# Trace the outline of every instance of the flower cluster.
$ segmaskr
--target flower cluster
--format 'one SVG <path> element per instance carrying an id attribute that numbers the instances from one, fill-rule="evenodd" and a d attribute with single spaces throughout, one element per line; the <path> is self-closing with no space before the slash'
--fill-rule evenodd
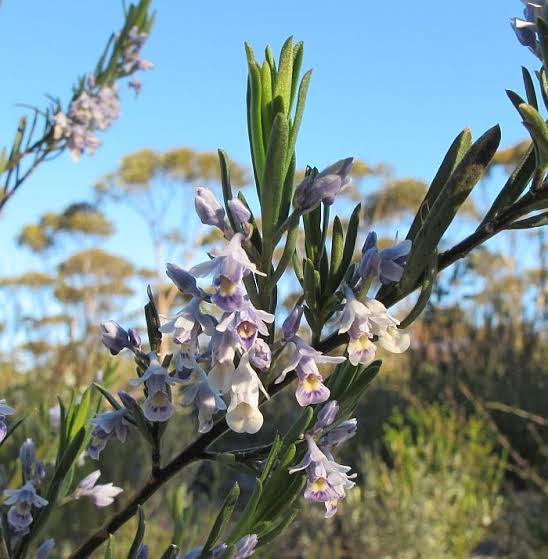
<path id="1" fill-rule="evenodd" d="M 45 469 L 43 463 L 36 459 L 36 449 L 32 439 L 27 439 L 20 448 L 19 457 L 21 464 L 24 482 L 22 487 L 18 489 L 8 489 L 4 490 L 5 504 L 10 506 L 7 517 L 10 526 L 14 534 L 20 536 L 25 535 L 29 530 L 29 526 L 33 523 L 32 508 L 41 508 L 48 505 L 48 501 L 38 494 L 38 490 L 41 483 L 45 476 Z"/>
<path id="2" fill-rule="evenodd" d="M 323 502 L 326 508 L 325 518 L 333 516 L 337 510 L 338 501 L 346 497 L 346 490 L 351 489 L 355 484 L 353 480 L 357 474 L 348 475 L 352 468 L 338 464 L 333 457 L 333 450 L 355 435 L 357 428 L 357 423 L 355 419 L 346 420 L 333 427 L 339 408 L 337 402 L 333 400 L 325 404 L 318 413 L 316 422 L 311 431 L 305 434 L 305 438 L 307 445 L 307 451 L 302 461 L 296 466 L 290 469 L 290 474 L 304 470 L 307 476 L 307 484 L 304 494 L 305 499 L 314 502 Z"/>
<path id="3" fill-rule="evenodd" d="M 521 0 L 525 5 L 523 18 L 512 18 L 511 23 L 517 37 L 521 44 L 528 47 L 538 58 L 542 60 L 542 52 L 538 38 L 537 18 L 541 17 L 548 22 L 548 4 L 543 0 L 533 2 L 525 0 Z"/>
<path id="4" fill-rule="evenodd" d="M 82 91 L 71 102 L 67 112 L 60 111 L 55 114 L 53 136 L 56 141 L 63 139 L 67 140 L 73 159 L 77 161 L 84 151 L 93 154 L 101 143 L 95 132 L 107 130 L 120 115 L 120 103 L 117 84 L 111 81 L 105 84 L 98 84 L 95 75 L 90 74 L 85 82 Z M 140 70 L 148 70 L 153 67 L 152 63 L 141 58 L 140 51 L 148 35 L 134 27 L 129 32 L 124 42 L 124 48 L 122 52 L 120 76 L 129 76 Z M 140 81 L 133 77 L 129 84 L 138 93 L 142 87 Z"/>

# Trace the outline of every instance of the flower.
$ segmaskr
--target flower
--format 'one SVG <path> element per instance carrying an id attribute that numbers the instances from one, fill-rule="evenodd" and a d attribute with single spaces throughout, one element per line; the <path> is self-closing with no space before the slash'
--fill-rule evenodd
<path id="1" fill-rule="evenodd" d="M 41 508 L 47 505 L 48 501 L 37 494 L 35 486 L 31 481 L 27 481 L 21 488 L 14 490 L 8 489 L 4 490 L 5 504 L 12 505 L 9 510 L 7 516 L 9 524 L 16 532 L 25 531 L 31 524 L 33 520 L 31 512 L 33 506 Z"/>
<path id="2" fill-rule="evenodd" d="M 398 282 L 401 278 L 403 273 L 404 267 L 410 252 L 412 244 L 410 240 L 405 240 L 390 247 L 379 251 L 377 245 L 377 236 L 375 232 L 370 232 L 367 237 L 362 250 L 363 257 L 360 266 L 360 270 L 361 276 L 365 279 L 371 277 L 378 278 L 384 285 L 394 282 Z"/>
<path id="3" fill-rule="evenodd" d="M 199 433 L 205 433 L 210 431 L 213 425 L 213 416 L 219 411 L 226 410 L 226 405 L 220 396 L 218 388 L 214 383 L 212 383 L 204 371 L 200 367 L 196 366 L 190 373 L 187 378 L 182 381 L 182 405 L 187 406 L 195 403 L 198 409 Z"/>
<path id="4" fill-rule="evenodd" d="M 319 432 L 329 426 L 335 421 L 339 408 L 338 401 L 332 400 L 323 405 L 318 413 L 316 422 L 313 428 L 313 432 Z"/>
<path id="5" fill-rule="evenodd" d="M 262 371 L 266 370 L 270 367 L 272 355 L 271 354 L 271 350 L 268 344 L 261 338 L 257 338 L 249 353 L 250 359 L 251 364 L 258 369 Z"/>
<path id="6" fill-rule="evenodd" d="M 168 370 L 160 365 L 157 355 L 153 352 L 148 353 L 149 361 L 149 365 L 142 376 L 130 380 L 129 383 L 134 386 L 140 385 L 149 381 L 155 377 L 161 378 L 165 384 L 172 384 L 178 380 L 168 374 Z"/>
<path id="7" fill-rule="evenodd" d="M 14 414 L 16 410 L 10 406 L 6 404 L 6 399 L 0 399 L 0 443 L 4 440 L 7 435 L 8 431 L 7 425 L 5 420 L 5 416 Z"/>
<path id="8" fill-rule="evenodd" d="M 268 328 L 266 324 L 274 322 L 274 315 L 256 308 L 247 300 L 245 306 L 239 311 L 231 313 L 226 315 L 217 326 L 218 332 L 223 332 L 229 329 L 234 331 L 239 347 L 246 352 L 250 351 L 257 339 L 258 333 L 268 336 L 269 332 Z"/>
<path id="9" fill-rule="evenodd" d="M 283 323 L 282 328 L 283 340 L 286 341 L 290 340 L 297 335 L 300 325 L 301 320 L 303 315 L 304 309 L 303 305 L 296 305 L 291 312 L 286 318 Z"/>
<path id="10" fill-rule="evenodd" d="M 42 543 L 38 548 L 36 552 L 36 559 L 48 559 L 49 555 L 55 544 L 55 540 L 53 538 L 49 538 Z"/>
<path id="11" fill-rule="evenodd" d="M 325 169 L 314 177 L 311 175 L 306 176 L 296 188 L 293 200 L 293 204 L 296 210 L 303 212 L 307 212 L 313 210 L 322 202 L 327 205 L 331 205 L 342 189 L 350 183 L 348 176 L 352 166 L 353 158 L 348 158 L 336 162 Z"/>
<path id="12" fill-rule="evenodd" d="M 543 60 L 542 51 L 538 37 L 537 19 L 540 17 L 548 22 L 548 4 L 543 0 L 532 2 L 525 0 L 521 0 L 525 4 L 524 13 L 524 19 L 515 17 L 511 19 L 511 24 L 515 32 L 517 37 L 521 44 L 528 47 L 539 59 Z"/>
<path id="13" fill-rule="evenodd" d="M 307 344 L 300 337 L 295 335 L 291 340 L 287 342 L 277 362 L 277 377 L 274 383 L 279 383 L 284 380 L 288 372 L 295 370 L 298 380 L 296 395 L 298 401 L 301 406 L 324 402 L 329 398 L 330 392 L 328 388 L 324 385 L 322 377 L 318 369 L 317 364 L 322 363 L 340 363 L 345 361 L 344 357 L 334 357 L 324 355 Z"/>
<path id="14" fill-rule="evenodd" d="M 408 334 L 397 328 L 399 321 L 390 315 L 384 305 L 379 301 L 366 297 L 363 303 L 356 298 L 352 290 L 347 286 L 345 290 L 345 306 L 338 321 L 339 333 L 348 333 L 350 340 L 348 347 L 349 362 L 354 365 L 361 364 L 368 365 L 373 361 L 377 347 L 370 341 L 374 336 L 378 337 L 379 344 L 387 350 L 394 353 L 401 353 L 407 350 L 411 341 Z"/>
<path id="15" fill-rule="evenodd" d="M 168 263 L 166 266 L 166 273 L 181 293 L 185 294 L 189 294 L 195 297 L 202 297 L 202 292 L 197 288 L 196 278 L 191 274 L 176 264 Z"/>
<path id="16" fill-rule="evenodd" d="M 258 536 L 255 534 L 249 534 L 244 536 L 236 542 L 235 547 L 235 554 L 233 555 L 233 559 L 245 559 L 253 555 L 258 542 Z"/>
<path id="17" fill-rule="evenodd" d="M 209 188 L 201 187 L 196 189 L 195 202 L 195 208 L 201 222 L 205 225 L 215 226 L 223 231 L 225 230 L 225 211 L 215 195 Z"/>
<path id="18" fill-rule="evenodd" d="M 25 481 L 32 481 L 37 487 L 44 478 L 46 473 L 44 464 L 40 461 L 36 459 L 36 448 L 32 439 L 27 438 L 20 448 L 19 453 L 19 458 L 22 467 L 23 475 Z"/>
<path id="19" fill-rule="evenodd" d="M 325 447 L 333 447 L 335 448 L 341 445 L 355 435 L 357 431 L 357 420 L 353 418 L 342 422 L 323 436 L 320 440 L 320 444 Z"/>
<path id="20" fill-rule="evenodd" d="M 148 33 L 144 32 L 140 32 L 136 26 L 133 26 L 127 36 L 128 43 L 125 48 L 122 55 L 122 65 L 123 71 L 127 74 L 131 74 L 139 70 L 146 71 L 153 68 L 153 63 L 147 60 L 141 59 L 140 51 L 148 37 Z"/>
<path id="21" fill-rule="evenodd" d="M 116 322 L 111 320 L 101 323 L 102 336 L 101 338 L 102 342 L 110 351 L 112 355 L 116 355 L 124 349 L 130 346 L 129 333 Z"/>
<path id="22" fill-rule="evenodd" d="M 129 431 L 129 423 L 125 417 L 127 412 L 123 409 L 120 409 L 98 415 L 89 421 L 90 424 L 95 426 L 91 434 L 91 441 L 88 447 L 88 453 L 91 458 L 95 460 L 99 459 L 100 454 L 112 436 L 115 435 L 120 442 L 124 443 Z"/>
<path id="23" fill-rule="evenodd" d="M 164 369 L 166 374 L 152 374 L 146 382 L 146 386 L 148 394 L 143 404 L 142 408 L 145 418 L 152 422 L 165 422 L 170 418 L 173 412 L 173 407 L 171 399 L 171 392 L 169 386 L 175 380 L 167 374 L 167 370 Z"/>
<path id="24" fill-rule="evenodd" d="M 228 201 L 228 208 L 232 217 L 235 222 L 240 224 L 246 236 L 247 237 L 251 231 L 249 224 L 251 217 L 251 213 L 245 204 L 238 198 L 233 198 Z"/>
<path id="25" fill-rule="evenodd" d="M 249 355 L 244 353 L 241 358 L 238 366 L 233 375 L 230 391 L 230 404 L 227 410 L 226 421 L 230 429 L 238 433 L 246 433 L 253 434 L 257 432 L 261 429 L 263 422 L 263 416 L 259 409 L 259 389 L 268 397 L 268 395 L 256 373 L 249 363 Z"/>
<path id="26" fill-rule="evenodd" d="M 326 517 L 332 516 L 337 511 L 336 502 L 345 497 L 347 489 L 352 488 L 355 484 L 352 480 L 357 474 L 347 475 L 351 468 L 337 463 L 329 451 L 323 451 L 319 448 L 310 434 L 306 434 L 305 438 L 308 446 L 308 450 L 300 464 L 290 469 L 290 473 L 306 470 L 308 480 L 304 495 L 306 500 L 325 503 L 326 509 Z"/>
<path id="27" fill-rule="evenodd" d="M 111 483 L 103 485 L 96 485 L 97 482 L 101 474 L 100 470 L 96 470 L 81 480 L 73 494 L 73 499 L 78 499 L 81 497 L 89 497 L 93 502 L 96 507 L 105 507 L 113 503 L 115 497 L 121 493 L 123 489 L 116 487 Z"/>

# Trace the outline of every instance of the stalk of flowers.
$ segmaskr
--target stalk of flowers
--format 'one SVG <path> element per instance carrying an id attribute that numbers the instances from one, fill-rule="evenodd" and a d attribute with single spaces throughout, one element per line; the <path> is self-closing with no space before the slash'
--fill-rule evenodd
<path id="1" fill-rule="evenodd" d="M 85 151 L 92 155 L 101 143 L 97 135 L 98 131 L 108 130 L 119 116 L 120 112 L 120 102 L 116 80 L 130 76 L 129 86 L 139 93 L 142 87 L 141 81 L 136 76 L 137 72 L 150 70 L 154 67 L 151 62 L 142 58 L 140 52 L 148 37 L 148 33 L 134 26 L 126 33 L 116 33 L 116 44 L 113 52 L 120 52 L 118 59 L 113 61 L 105 71 L 90 74 L 83 82 L 77 94 L 72 100 L 66 112 L 58 110 L 54 117 L 53 139 L 58 142 L 62 140 L 66 141 L 70 150 L 72 158 L 77 161 Z"/>
<path id="2" fill-rule="evenodd" d="M 4 490 L 5 504 L 10 506 L 7 516 L 8 523 L 12 531 L 14 536 L 23 536 L 29 532 L 29 528 L 33 521 L 32 510 L 44 507 L 49 503 L 38 492 L 40 485 L 46 474 L 43 463 L 36 458 L 36 449 L 32 439 L 27 439 L 20 448 L 19 455 L 24 483 L 19 489 L 8 489 Z"/>
<path id="3" fill-rule="evenodd" d="M 323 502 L 326 508 L 325 518 L 331 518 L 337 511 L 338 502 L 346 497 L 346 490 L 351 489 L 355 484 L 353 480 L 357 474 L 349 474 L 351 468 L 337 463 L 333 455 L 333 451 L 355 435 L 357 430 L 357 424 L 356 419 L 351 419 L 335 424 L 337 414 L 339 410 L 338 404 L 334 399 L 325 404 L 318 413 L 316 422 L 311 430 L 305 434 L 307 450 L 301 462 L 290 469 L 290 473 L 295 473 L 304 470 L 307 476 L 307 483 L 304 493 L 305 499 L 312 502 Z"/>
<path id="4" fill-rule="evenodd" d="M 542 50 L 538 36 L 538 32 L 537 21 L 539 17 L 548 22 L 548 5 L 545 0 L 540 0 L 533 2 L 526 0 L 521 0 L 525 6 L 523 12 L 523 18 L 515 17 L 511 19 L 511 24 L 520 43 L 525 46 L 542 61 L 543 57 Z"/>

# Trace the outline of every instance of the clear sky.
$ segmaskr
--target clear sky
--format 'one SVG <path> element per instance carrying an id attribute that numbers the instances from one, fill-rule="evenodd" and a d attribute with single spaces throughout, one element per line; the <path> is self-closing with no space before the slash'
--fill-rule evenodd
<path id="1" fill-rule="evenodd" d="M 162 149 L 184 145 L 207 151 L 221 146 L 237 161 L 249 163 L 245 117 L 246 66 L 243 45 L 248 40 L 259 53 L 267 42 L 277 50 L 289 34 L 305 42 L 304 68 L 315 69 L 297 151 L 299 165 L 314 164 L 319 167 L 350 154 L 371 162 L 386 161 L 394 165 L 398 174 L 430 180 L 452 138 L 468 125 L 476 137 L 498 121 L 502 125 L 504 146 L 525 137 L 519 118 L 503 91 L 507 88 L 522 91 L 521 64 L 536 70 L 538 61 L 518 43 L 508 23 L 511 16 L 521 14 L 522 4 L 517 0 L 463 0 L 455 2 L 393 0 L 382 2 L 363 0 L 267 1 L 195 2 L 156 0 L 157 21 L 143 55 L 155 63 L 155 70 L 143 76 L 144 88 L 137 100 L 131 92 L 124 92 L 121 118 L 103 138 L 104 143 L 96 155 L 74 164 L 68 154 L 40 168 L 8 205 L 6 214 L 0 221 L 0 274 L 21 271 L 30 261 L 14 249 L 13 240 L 22 224 L 35 221 L 44 210 L 59 210 L 72 201 L 85 198 L 96 178 L 115 168 L 120 156 L 143 147 Z M 4 0 L 0 9 L 0 41 L 3 81 L 0 90 L 0 118 L 3 144 L 9 144 L 21 110 L 16 103 L 44 105 L 46 93 L 68 100 L 75 77 L 92 69 L 110 32 L 121 25 L 121 0 Z M 107 245 L 110 250 L 123 254 L 142 240 L 122 231 Z M 142 259 L 148 259 L 148 241 L 143 237 Z"/>

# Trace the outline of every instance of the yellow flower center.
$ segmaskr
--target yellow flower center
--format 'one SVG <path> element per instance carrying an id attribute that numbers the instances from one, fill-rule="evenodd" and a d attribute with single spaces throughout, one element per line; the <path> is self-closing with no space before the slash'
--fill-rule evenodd
<path id="1" fill-rule="evenodd" d="M 238 334 L 240 337 L 245 339 L 253 337 L 255 334 L 257 329 L 256 328 L 252 323 L 245 321 L 244 321 L 239 324 L 238 329 Z"/>
<path id="2" fill-rule="evenodd" d="M 315 376 L 313 375 L 308 375 L 303 381 L 303 386 L 305 390 L 305 391 L 309 392 L 317 390 L 320 388 L 321 384 L 320 380 Z"/>
<path id="3" fill-rule="evenodd" d="M 237 288 L 237 283 L 234 283 L 224 276 L 221 276 L 220 280 L 219 289 L 221 296 L 228 296 L 233 295 Z"/>
<path id="4" fill-rule="evenodd" d="M 321 492 L 326 490 L 328 488 L 328 484 L 326 479 L 324 478 L 319 478 L 315 480 L 310 484 L 310 489 L 313 491 L 317 491 Z"/>

